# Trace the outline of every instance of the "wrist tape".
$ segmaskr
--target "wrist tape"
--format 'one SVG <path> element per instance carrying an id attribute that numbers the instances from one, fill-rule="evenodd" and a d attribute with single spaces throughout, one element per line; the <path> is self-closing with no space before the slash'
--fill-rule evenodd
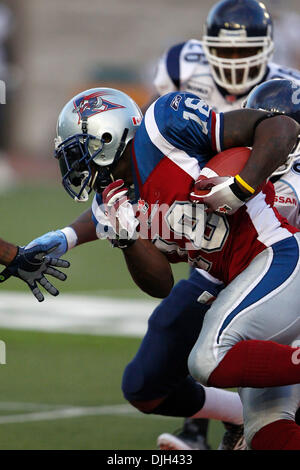
<path id="1" fill-rule="evenodd" d="M 73 228 L 68 226 L 60 230 L 65 236 L 67 241 L 68 249 L 69 250 L 76 246 L 78 239 L 77 235 L 74 229 Z"/>

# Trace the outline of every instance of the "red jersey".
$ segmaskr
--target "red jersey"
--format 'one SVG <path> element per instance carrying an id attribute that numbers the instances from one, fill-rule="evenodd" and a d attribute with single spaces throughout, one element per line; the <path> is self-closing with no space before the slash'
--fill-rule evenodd
<path id="1" fill-rule="evenodd" d="M 144 222 L 141 227 L 147 227 L 147 235 L 142 232 L 142 236 L 149 237 L 161 251 L 165 253 L 171 263 L 188 262 L 194 267 L 201 268 L 220 281 L 227 284 L 246 268 L 257 254 L 277 242 L 289 237 L 299 230 L 289 225 L 273 206 L 275 194 L 272 182 L 265 185 L 262 191 L 239 209 L 236 213 L 230 216 L 220 215 L 213 213 L 208 216 L 203 231 L 203 205 L 193 206 L 189 201 L 189 195 L 195 181 L 184 169 L 165 157 L 154 170 L 140 189 L 140 202 L 144 208 Z"/>

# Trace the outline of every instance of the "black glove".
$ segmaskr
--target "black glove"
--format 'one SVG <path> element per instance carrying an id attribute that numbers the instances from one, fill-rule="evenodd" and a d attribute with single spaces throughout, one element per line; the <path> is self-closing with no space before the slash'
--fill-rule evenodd
<path id="1" fill-rule="evenodd" d="M 47 274 L 51 275 L 60 280 L 64 281 L 68 277 L 63 273 L 53 267 L 57 267 L 68 268 L 71 264 L 67 261 L 56 258 L 52 258 L 47 255 L 57 248 L 57 246 L 53 247 L 46 251 L 43 251 L 43 248 L 40 244 L 28 249 L 22 247 L 18 247 L 18 252 L 14 259 L 0 274 L 0 282 L 5 282 L 10 276 L 14 276 L 26 282 L 33 294 L 39 302 L 43 301 L 44 297 L 39 288 L 37 282 L 45 288 L 51 295 L 56 296 L 60 293 L 59 292 L 43 275 Z"/>

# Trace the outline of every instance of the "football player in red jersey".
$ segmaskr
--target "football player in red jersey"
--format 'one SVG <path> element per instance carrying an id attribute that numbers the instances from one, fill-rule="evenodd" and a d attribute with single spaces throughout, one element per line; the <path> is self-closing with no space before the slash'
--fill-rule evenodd
<path id="1" fill-rule="evenodd" d="M 75 200 L 87 200 L 89 192 L 93 189 L 97 192 L 91 208 L 65 229 L 43 235 L 31 243 L 49 248 L 58 245 L 59 255 L 71 248 L 96 238 L 95 229 L 99 238 L 110 238 L 114 246 L 122 250 L 129 270 L 136 284 L 148 294 L 166 299 L 161 303 L 169 303 L 169 315 L 163 315 L 160 308 L 156 309 L 149 322 L 149 329 L 136 356 L 126 369 L 123 380 L 123 391 L 127 399 L 142 412 L 185 417 L 199 415 L 209 397 L 210 388 L 204 389 L 188 375 L 186 360 L 201 328 L 206 301 L 217 295 L 224 281 L 214 278 L 210 272 L 199 282 L 199 273 L 193 284 L 180 284 L 182 303 L 178 316 L 172 316 L 172 296 L 167 297 L 174 285 L 169 261 L 192 261 L 200 267 L 205 263 L 210 247 L 207 239 L 204 253 L 194 230 L 204 230 L 200 218 L 194 219 L 188 197 L 201 169 L 215 152 L 236 146 L 253 146 L 251 156 L 238 178 L 230 178 L 218 188 L 219 201 L 214 197 L 214 210 L 225 204 L 233 218 L 239 209 L 250 225 L 261 223 L 260 237 L 252 230 L 243 234 L 245 243 L 249 243 L 249 234 L 253 237 L 245 261 L 237 255 L 234 264 L 228 259 L 228 268 L 212 264 L 206 268 L 230 283 L 222 292 L 230 288 L 232 279 L 254 262 L 251 257 L 277 248 L 277 242 L 298 260 L 297 235 L 293 235 L 294 229 L 286 224 L 261 196 L 254 202 L 249 201 L 253 192 L 289 155 L 297 139 L 300 127 L 293 119 L 262 111 L 243 110 L 217 115 L 202 101 L 190 93 L 172 93 L 161 98 L 149 108 L 139 128 L 134 127 L 133 117 L 139 116 L 139 110 L 129 97 L 118 91 L 109 89 L 96 89 L 79 94 L 66 104 L 59 117 L 56 153 L 61 169 L 65 189 Z M 251 375 L 242 379 L 240 375 L 249 364 L 239 364 L 239 374 L 231 370 L 232 385 L 271 386 L 298 381 L 298 369 L 289 366 L 287 354 L 295 351 L 287 345 L 283 351 L 276 343 L 272 344 L 285 366 L 279 370 L 270 364 L 263 377 L 258 376 L 261 365 L 252 364 Z M 143 200 L 148 213 L 150 240 L 139 235 L 138 227 L 145 229 L 136 217 L 130 200 Z M 170 229 L 168 233 L 154 233 L 156 209 L 167 204 L 169 208 L 165 220 Z M 115 106 L 101 113 L 92 103 L 78 115 L 80 102 L 86 102 L 87 96 L 101 96 L 103 110 L 106 101 Z M 294 285 L 298 275 L 290 258 L 276 251 L 275 256 L 287 266 L 286 279 Z M 226 228 L 226 219 L 215 214 L 211 232 L 216 234 L 216 222 Z M 266 341 L 252 341 L 249 345 L 260 350 L 271 345 Z M 182 225 L 184 232 L 177 238 L 180 220 L 188 223 Z M 262 355 L 262 362 L 267 367 L 267 358 Z M 250 217 L 245 208 L 252 207 Z M 273 277 L 267 286 L 272 289 Z M 271 225 L 262 223 L 265 217 Z M 216 379 L 218 387 L 220 378 Z"/>

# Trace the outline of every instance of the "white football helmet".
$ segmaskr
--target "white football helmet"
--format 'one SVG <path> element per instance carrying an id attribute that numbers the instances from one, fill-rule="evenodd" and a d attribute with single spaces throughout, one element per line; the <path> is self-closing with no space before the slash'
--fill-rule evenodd
<path id="1" fill-rule="evenodd" d="M 272 37 L 273 31 L 271 18 L 263 3 L 255 0 L 222 0 L 211 9 L 207 18 L 203 40 L 203 46 L 206 57 L 210 65 L 212 75 L 216 83 L 230 93 L 236 95 L 245 93 L 258 83 L 263 80 L 269 62 L 273 54 L 274 46 Z"/>
<path id="2" fill-rule="evenodd" d="M 85 91 L 77 95 L 66 104 L 59 115 L 57 123 L 57 134 L 55 140 L 55 156 L 58 160 L 62 176 L 63 186 L 71 197 L 77 201 L 84 202 L 88 200 L 88 195 L 93 189 L 100 193 L 112 180 L 111 171 L 122 155 L 127 145 L 133 138 L 142 118 L 142 114 L 137 104 L 127 95 L 119 90 L 108 88 L 93 88 Z"/>

